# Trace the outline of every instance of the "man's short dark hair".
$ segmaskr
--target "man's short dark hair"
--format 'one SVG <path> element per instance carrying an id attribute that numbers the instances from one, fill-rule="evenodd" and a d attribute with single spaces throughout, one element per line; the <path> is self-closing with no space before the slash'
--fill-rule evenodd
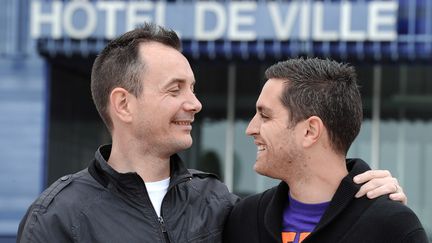
<path id="1" fill-rule="evenodd" d="M 145 64 L 139 56 L 139 44 L 145 42 L 157 42 L 168 46 L 180 51 L 181 47 L 181 43 L 178 36 L 174 31 L 152 24 L 145 24 L 145 25 L 128 32 L 110 41 L 97 57 L 93 65 L 91 77 L 91 89 L 93 100 L 98 111 L 107 128 L 111 131 L 112 127 L 112 121 L 107 110 L 109 97 L 112 90 L 117 87 L 122 87 L 137 97 L 143 92 L 142 79 L 141 75 L 145 69 Z"/>
<path id="2" fill-rule="evenodd" d="M 355 69 L 351 66 L 326 59 L 326 60 L 315 58 L 297 58 L 277 63 L 268 68 L 265 73 L 267 79 L 273 78 L 286 80 L 284 89 L 281 95 L 281 102 L 288 110 L 290 117 L 290 124 L 293 126 L 299 122 L 312 116 L 316 116 L 320 117 L 328 131 L 332 146 L 335 151 L 345 155 L 355 138 L 359 133 L 363 116 L 361 96 L 359 91 Z"/>

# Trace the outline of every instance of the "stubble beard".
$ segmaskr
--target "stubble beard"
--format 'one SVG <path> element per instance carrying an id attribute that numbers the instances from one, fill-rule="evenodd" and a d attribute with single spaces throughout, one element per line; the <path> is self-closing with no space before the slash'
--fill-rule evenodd
<path id="1" fill-rule="evenodd" d="M 281 147 L 278 152 L 273 151 L 267 154 L 266 158 L 257 159 L 253 169 L 259 174 L 271 178 L 285 181 L 296 178 L 301 177 L 303 168 L 303 159 L 304 155 L 302 153 L 297 147 L 291 143 L 286 145 L 290 148 L 288 151 L 284 151 Z M 276 154 L 278 156 L 270 156 Z"/>

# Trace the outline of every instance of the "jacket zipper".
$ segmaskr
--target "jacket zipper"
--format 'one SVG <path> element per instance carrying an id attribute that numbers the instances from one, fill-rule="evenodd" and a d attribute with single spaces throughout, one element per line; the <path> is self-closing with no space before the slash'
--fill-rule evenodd
<path id="1" fill-rule="evenodd" d="M 162 234 L 163 232 L 165 243 L 170 243 L 170 242 L 168 234 L 164 220 L 162 216 L 162 208 L 161 211 L 161 216 L 159 216 L 157 215 L 149 197 L 147 193 L 147 197 L 146 198 L 148 203 L 153 209 L 154 215 L 156 216 L 157 220 L 159 223 Z M 170 186 L 167 190 L 167 195 L 172 188 L 179 184 L 183 182 L 188 181 L 192 179 L 192 177 L 188 177 L 181 179 L 174 184 Z M 162 201 L 162 205 L 165 198 L 164 196 L 164 198 Z"/>
<path id="2" fill-rule="evenodd" d="M 157 218 L 159 219 L 158 220 L 160 224 L 162 233 L 163 233 L 165 240 L 165 242 L 169 243 L 170 241 L 168 237 L 168 235 L 165 225 L 164 220 L 161 216 Z"/>
<path id="3" fill-rule="evenodd" d="M 162 208 L 161 211 L 161 216 L 158 217 L 158 219 L 162 233 L 163 233 L 165 240 L 166 243 L 170 243 L 169 237 L 166 228 L 164 220 L 162 216 L 163 215 Z M 172 188 L 181 183 L 192 180 L 192 177 L 187 177 L 182 179 L 181 179 L 174 184 L 173 184 L 167 189 L 167 193 L 165 194 L 169 194 L 168 193 Z M 165 195 L 162 201 L 162 206 L 164 200 L 166 195 Z M 150 199 L 149 200 L 150 202 Z"/>

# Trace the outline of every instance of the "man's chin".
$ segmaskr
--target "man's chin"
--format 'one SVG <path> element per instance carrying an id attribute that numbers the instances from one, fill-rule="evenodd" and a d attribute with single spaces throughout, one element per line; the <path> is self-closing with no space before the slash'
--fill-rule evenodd
<path id="1" fill-rule="evenodd" d="M 261 162 L 256 161 L 256 164 L 255 162 L 253 169 L 254 167 L 255 172 L 261 175 L 266 176 L 266 171 L 264 167 L 259 164 Z"/>
<path id="2" fill-rule="evenodd" d="M 190 136 L 189 138 L 185 138 L 180 141 L 178 141 L 178 149 L 179 151 L 177 152 L 182 152 L 180 151 L 188 149 L 192 146 L 193 142 L 192 138 Z"/>
<path id="3" fill-rule="evenodd" d="M 273 171 L 272 172 L 270 168 L 260 165 L 258 161 L 257 161 L 254 166 L 254 168 L 255 172 L 263 176 L 269 177 L 275 179 L 280 179 L 279 177 L 275 176 L 274 172 Z"/>

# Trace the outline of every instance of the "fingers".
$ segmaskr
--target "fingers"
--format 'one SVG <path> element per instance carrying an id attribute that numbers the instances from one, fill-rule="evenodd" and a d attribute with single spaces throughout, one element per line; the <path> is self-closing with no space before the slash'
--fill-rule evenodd
<path id="1" fill-rule="evenodd" d="M 387 170 L 370 170 L 358 175 L 353 178 L 355 183 L 360 184 L 367 182 L 375 178 L 391 177 L 391 173 Z"/>
<path id="2" fill-rule="evenodd" d="M 355 183 L 360 184 L 364 183 L 360 189 L 355 196 L 357 198 L 361 197 L 365 195 L 371 199 L 378 197 L 382 195 L 389 194 L 389 198 L 396 201 L 399 201 L 406 205 L 407 203 L 407 197 L 403 191 L 402 187 L 400 187 L 397 179 L 392 177 L 391 173 L 387 170 L 370 170 L 365 172 L 354 177 L 353 179 Z"/>
<path id="3" fill-rule="evenodd" d="M 395 193 L 393 193 L 389 195 L 390 199 L 392 199 L 392 200 L 401 202 L 405 205 L 407 205 L 407 197 L 403 191 L 401 187 L 400 187 L 399 191 Z"/>
<path id="4" fill-rule="evenodd" d="M 367 195 L 368 198 L 372 199 L 382 195 L 399 192 L 399 185 L 397 179 L 396 179 L 392 177 L 385 177 L 381 178 L 377 178 L 371 179 L 366 183 L 362 185 L 360 189 L 355 196 L 358 198 L 359 197 L 363 197 L 361 196 Z M 365 175 L 366 177 L 370 175 Z"/>

